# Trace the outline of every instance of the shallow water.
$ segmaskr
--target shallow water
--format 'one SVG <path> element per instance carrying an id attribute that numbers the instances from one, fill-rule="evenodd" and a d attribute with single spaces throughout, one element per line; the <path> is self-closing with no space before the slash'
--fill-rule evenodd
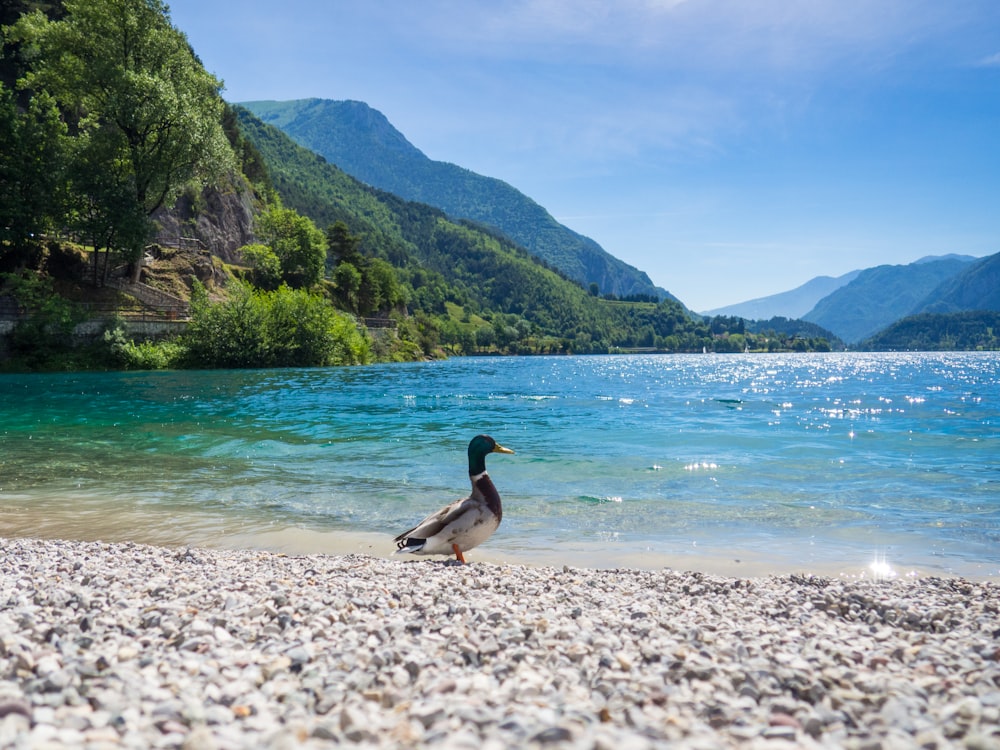
<path id="1" fill-rule="evenodd" d="M 877 572 L 1000 577 L 1000 354 L 683 355 L 455 359 L 444 362 L 355 368 L 0 376 L 0 534 L 122 539 L 169 544 L 247 544 L 296 552 L 355 549 L 388 554 L 392 536 L 468 490 L 465 449 L 471 436 L 485 431 L 518 454 L 491 456 L 487 465 L 505 501 L 501 530 L 469 559 L 584 564 L 597 567 L 666 565 L 733 572 L 866 572 L 876 558 L 888 564 Z"/>

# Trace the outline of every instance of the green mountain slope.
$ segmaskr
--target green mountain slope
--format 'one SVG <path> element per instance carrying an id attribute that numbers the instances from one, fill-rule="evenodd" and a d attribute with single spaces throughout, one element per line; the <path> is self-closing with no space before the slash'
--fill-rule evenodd
<path id="1" fill-rule="evenodd" d="M 970 311 L 1000 311 L 1000 252 L 974 262 L 958 274 L 948 279 L 933 291 L 913 312 L 917 313 L 944 313 Z"/>
<path id="2" fill-rule="evenodd" d="M 912 313 L 940 284 L 964 270 L 969 264 L 968 260 L 950 257 L 942 259 L 894 266 L 886 265 L 864 270 L 852 281 L 821 300 L 803 319 L 817 324 L 831 331 L 849 344 L 867 338 L 896 321 Z"/>
<path id="3" fill-rule="evenodd" d="M 548 341 L 539 348 L 555 351 L 594 352 L 616 347 L 656 346 L 674 350 L 699 350 L 712 341 L 706 324 L 689 316 L 680 303 L 667 299 L 658 304 L 609 302 L 588 294 L 580 285 L 561 276 L 505 237 L 488 233 L 479 226 L 454 222 L 441 211 L 364 185 L 315 153 L 293 142 L 287 135 L 239 107 L 238 112 L 242 133 L 262 155 L 272 182 L 285 205 L 311 217 L 320 227 L 343 220 L 353 234 L 362 236 L 362 252 L 388 260 L 414 292 L 413 310 L 447 316 L 456 305 L 465 319 L 475 316 L 491 322 L 492 343 L 506 344 L 500 339 Z"/>
<path id="4" fill-rule="evenodd" d="M 288 133 L 296 142 L 320 154 L 359 180 L 410 200 L 436 206 L 455 218 L 465 218 L 497 228 L 517 243 L 562 272 L 585 285 L 596 283 L 602 293 L 621 297 L 638 294 L 674 298 L 667 291 L 655 286 L 645 273 L 608 254 L 598 243 L 561 225 L 543 207 L 503 181 L 480 175 L 450 163 L 431 160 L 412 144 L 378 111 L 361 102 L 312 99 L 281 102 L 267 101 L 245 102 L 241 104 L 266 122 Z"/>
<path id="5" fill-rule="evenodd" d="M 870 351 L 917 351 L 1000 350 L 1000 312 L 990 311 L 976 311 L 945 314 L 926 313 L 905 317 L 859 345 L 860 349 Z"/>

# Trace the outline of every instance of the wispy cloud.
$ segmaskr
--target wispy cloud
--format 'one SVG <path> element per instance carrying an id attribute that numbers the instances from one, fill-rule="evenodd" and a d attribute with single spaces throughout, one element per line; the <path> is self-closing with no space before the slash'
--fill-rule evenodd
<path id="1" fill-rule="evenodd" d="M 978 64 L 981 67 L 1000 67 L 1000 52 L 991 55 L 986 57 L 980 60 Z"/>
<path id="2" fill-rule="evenodd" d="M 661 69 L 703 69 L 722 72 L 821 69 L 868 63 L 871 58 L 892 58 L 909 47 L 923 43 L 962 19 L 958 12 L 935 0 L 814 0 L 790 3 L 785 0 L 519 0 L 507 3 L 438 1 L 418 4 L 408 20 L 421 26 L 428 44 L 443 43 L 494 58 L 574 62 L 643 64 Z"/>

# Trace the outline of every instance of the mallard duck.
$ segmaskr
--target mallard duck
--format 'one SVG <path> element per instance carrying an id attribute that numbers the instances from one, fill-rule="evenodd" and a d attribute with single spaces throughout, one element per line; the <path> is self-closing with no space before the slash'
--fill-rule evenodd
<path id="1" fill-rule="evenodd" d="M 501 499 L 486 470 L 485 460 L 488 453 L 514 454 L 514 451 L 499 445 L 488 435 L 477 435 L 468 446 L 469 473 L 472 487 L 470 496 L 448 505 L 427 517 L 415 527 L 397 536 L 394 540 L 397 544 L 397 553 L 409 553 L 422 555 L 455 554 L 458 561 L 465 565 L 464 552 L 477 546 L 488 539 L 498 527 L 502 518 Z"/>

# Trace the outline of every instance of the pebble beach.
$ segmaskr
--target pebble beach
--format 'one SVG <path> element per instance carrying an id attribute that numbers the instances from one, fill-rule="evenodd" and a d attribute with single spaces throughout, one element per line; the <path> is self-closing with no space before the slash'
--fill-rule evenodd
<path id="1" fill-rule="evenodd" d="M 254 550 L 212 550 L 50 540 L 0 539 L 0 748 L 322 748 L 334 746 L 468 748 L 717 748 L 721 747 L 1000 748 L 1000 585 L 957 578 L 925 578 L 879 581 L 797 576 L 735 578 L 671 570 L 599 570 L 421 559 L 400 561 L 360 555 L 285 555 Z"/>

